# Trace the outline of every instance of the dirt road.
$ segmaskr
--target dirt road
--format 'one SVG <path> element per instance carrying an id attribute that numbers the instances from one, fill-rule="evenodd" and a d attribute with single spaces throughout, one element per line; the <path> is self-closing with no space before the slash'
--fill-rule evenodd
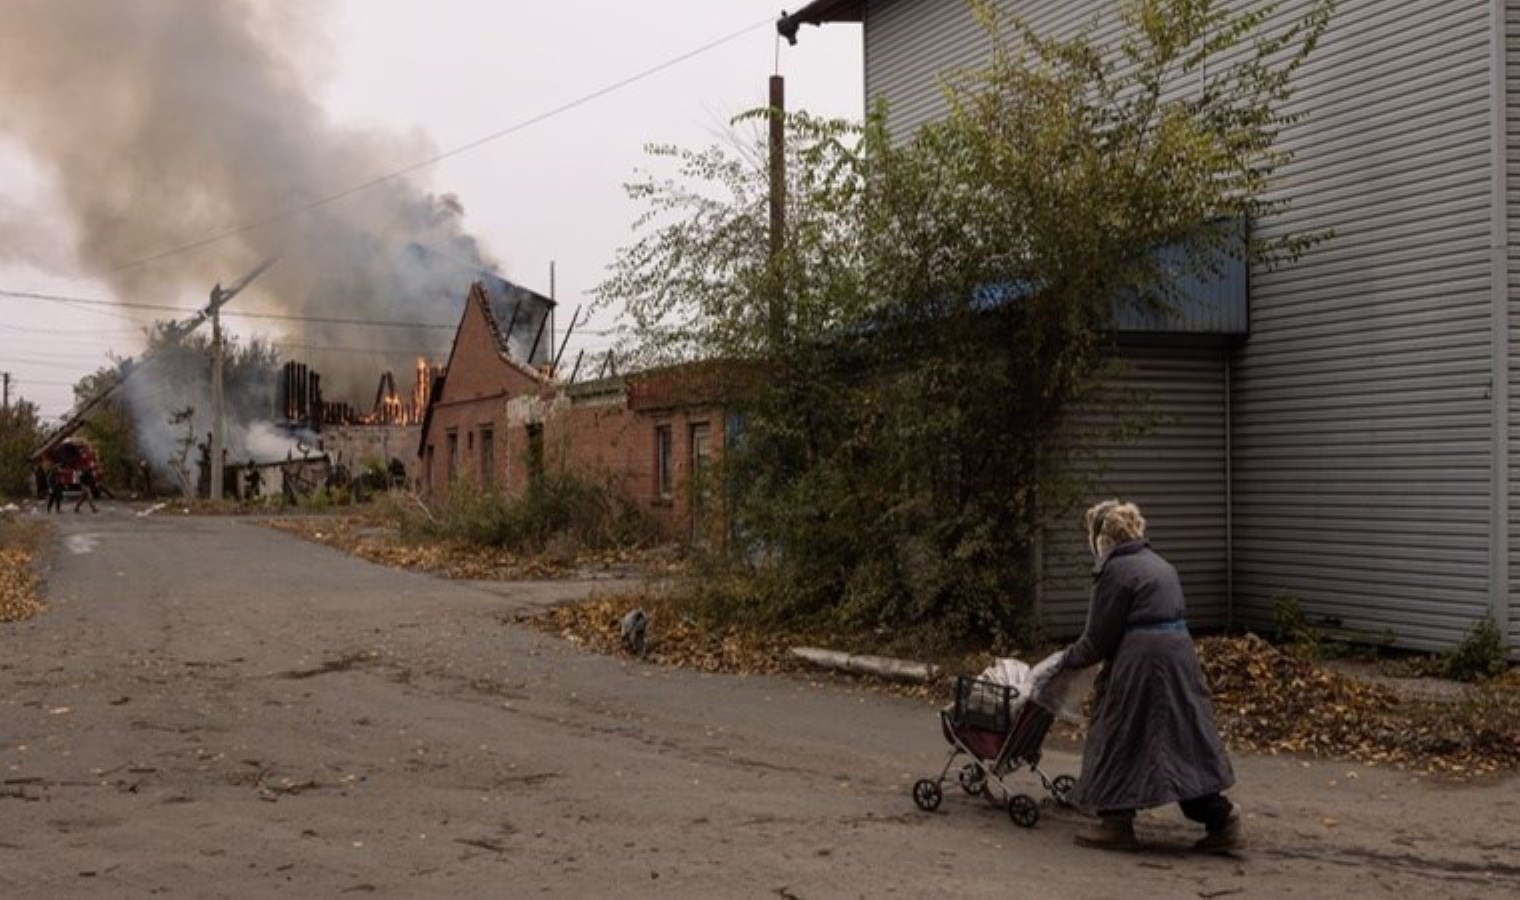
<path id="1" fill-rule="evenodd" d="M 913 810 L 908 786 L 940 765 L 942 744 L 931 709 L 920 703 L 782 679 L 705 676 L 592 656 L 511 622 L 515 613 L 585 586 L 469 586 L 379 568 L 263 528 L 224 519 L 135 516 L 114 508 L 97 517 L 63 517 L 45 614 L 0 633 L 0 896 L 469 896 L 920 897 L 1515 896 L 1520 890 L 1520 781 L 1459 788 L 1357 765 L 1265 758 L 1236 759 L 1253 848 L 1238 859 L 1195 857 L 1184 850 L 1194 835 L 1174 809 L 1140 821 L 1149 852 L 1112 856 L 1073 847 L 1077 818 L 1049 808 L 1036 830 L 1016 829 L 1004 814 L 955 793 L 935 816 Z M 1052 749 L 1048 769 L 1075 772 L 1075 756 Z"/>

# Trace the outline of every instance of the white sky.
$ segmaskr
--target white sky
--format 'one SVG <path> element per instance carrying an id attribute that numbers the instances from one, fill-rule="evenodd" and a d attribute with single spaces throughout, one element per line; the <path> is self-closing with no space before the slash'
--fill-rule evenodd
<path id="1" fill-rule="evenodd" d="M 398 131 L 421 130 L 442 151 L 503 129 L 750 25 L 777 18 L 776 0 L 657 0 L 636 4 L 603 0 L 550 3 L 505 3 L 488 0 L 329 0 L 339 5 L 330 39 L 335 57 L 307 60 L 316 93 L 337 122 Z M 779 45 L 770 25 L 628 88 L 426 170 L 416 179 L 432 191 L 457 193 L 466 207 L 466 226 L 502 264 L 506 277 L 548 294 L 550 260 L 556 261 L 560 328 L 599 280 L 618 247 L 629 242 L 636 210 L 621 189 L 644 160 L 643 146 L 651 141 L 697 147 L 718 141 L 733 115 L 764 104 Z M 0 370 L 12 373 L 12 395 L 36 401 L 48 417 L 70 408 L 73 381 L 102 364 L 108 351 L 129 355 L 139 350 L 136 327 L 113 312 L 0 298 Z M 780 44 L 780 71 L 786 76 L 789 108 L 858 119 L 862 110 L 861 40 L 858 26 L 805 27 L 796 48 Z M 26 249 L 33 264 L 0 264 L 0 289 L 110 298 L 109 288 L 72 270 L 67 251 L 44 246 Z M 0 194 L 46 210 L 49 187 L 16 143 L 0 132 Z M 612 338 L 590 334 L 573 337 L 566 358 L 604 348 Z M 606 315 L 577 329 L 603 330 L 613 324 Z M 181 298 L 186 306 L 203 302 L 204 296 Z"/>

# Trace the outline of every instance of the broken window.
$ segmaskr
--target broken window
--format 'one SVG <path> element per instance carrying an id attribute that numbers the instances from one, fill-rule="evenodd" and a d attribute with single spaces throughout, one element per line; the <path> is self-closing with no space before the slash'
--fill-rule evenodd
<path id="1" fill-rule="evenodd" d="M 482 484 L 489 487 L 493 484 L 495 467 L 494 428 L 484 426 L 479 429 L 480 465 L 480 476 Z"/>
<path id="2" fill-rule="evenodd" d="M 673 443 L 671 425 L 660 425 L 655 428 L 655 438 L 656 458 L 655 462 L 656 484 L 656 496 L 661 499 L 670 499 L 674 492 L 673 483 L 672 460 Z"/>
<path id="3" fill-rule="evenodd" d="M 451 429 L 446 432 L 446 475 L 449 482 L 454 481 L 457 476 L 458 458 L 458 435 L 456 430 Z"/>

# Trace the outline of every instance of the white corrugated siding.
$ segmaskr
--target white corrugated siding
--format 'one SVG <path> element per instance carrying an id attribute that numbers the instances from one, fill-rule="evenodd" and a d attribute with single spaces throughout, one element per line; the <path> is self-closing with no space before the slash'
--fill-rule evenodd
<path id="1" fill-rule="evenodd" d="M 1290 213 L 1257 226 L 1258 234 L 1334 229 L 1335 236 L 1289 268 L 1251 273 L 1252 336 L 1234 359 L 1235 610 L 1242 624 L 1269 625 L 1276 597 L 1296 595 L 1311 616 L 1328 617 L 1372 636 L 1391 630 L 1408 646 L 1435 648 L 1454 642 L 1487 610 L 1493 413 L 1489 391 L 1491 361 L 1489 4 L 1484 0 L 1344 0 L 1318 51 L 1301 73 L 1295 108 L 1310 113 L 1283 137 L 1298 156 L 1279 188 L 1295 202 Z M 868 0 L 865 25 L 867 99 L 888 98 L 899 136 L 944 113 L 938 74 L 985 58 L 986 41 L 961 0 Z M 1100 33 L 1114 27 L 1114 4 L 1097 0 L 1002 0 L 1002 5 L 1046 33 L 1066 33 L 1097 20 Z M 1312 0 L 1287 0 L 1278 15 L 1302 15 Z"/>
<path id="2" fill-rule="evenodd" d="M 1146 517 L 1148 535 L 1154 548 L 1178 568 L 1187 599 L 1189 621 L 1200 626 L 1223 626 L 1227 620 L 1226 523 L 1225 348 L 1185 346 L 1158 343 L 1124 348 L 1125 371 L 1117 381 L 1121 389 L 1142 391 L 1148 398 L 1147 414 L 1155 416 L 1155 427 L 1139 441 L 1099 448 L 1107 469 L 1100 474 L 1095 497 L 1117 497 L 1137 503 Z M 1092 558 L 1086 546 L 1079 509 L 1051 527 L 1044 551 L 1046 578 L 1041 610 L 1043 622 L 1054 634 L 1064 636 L 1080 632 L 1086 610 Z"/>

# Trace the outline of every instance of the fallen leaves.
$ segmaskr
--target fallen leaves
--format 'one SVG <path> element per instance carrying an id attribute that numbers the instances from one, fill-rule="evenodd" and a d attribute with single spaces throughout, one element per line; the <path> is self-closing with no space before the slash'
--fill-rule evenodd
<path id="1" fill-rule="evenodd" d="M 1291 753 L 1418 769 L 1458 778 L 1491 774 L 1520 768 L 1520 669 L 1477 689 L 1469 699 L 1450 704 L 1405 700 L 1387 688 L 1327 670 L 1250 635 L 1236 638 L 1214 637 L 1198 641 L 1199 656 L 1210 686 L 1221 731 L 1232 748 L 1273 754 Z M 590 651 L 611 655 L 622 654 L 619 624 L 624 613 L 637 606 L 650 615 L 648 661 L 699 671 L 738 674 L 779 674 L 805 671 L 789 653 L 790 647 L 820 640 L 818 635 L 706 624 L 664 596 L 647 592 L 631 596 L 607 597 L 547 610 L 531 621 L 538 627 Z M 944 686 L 893 686 L 875 679 L 853 679 L 899 694 L 934 697 Z"/>
<path id="2" fill-rule="evenodd" d="M 1212 691 L 1219 727 L 1233 747 L 1269 753 L 1296 753 L 1412 768 L 1458 777 L 1491 774 L 1520 767 L 1520 680 L 1509 676 L 1478 688 L 1466 699 L 1443 703 L 1406 700 L 1387 688 L 1333 672 L 1276 647 L 1254 635 L 1235 638 L 1205 638 L 1198 643 L 1200 660 Z"/>
<path id="3" fill-rule="evenodd" d="M 0 622 L 22 621 L 35 615 L 43 608 L 38 596 L 40 584 L 35 565 L 38 549 L 42 545 L 47 532 L 47 525 L 8 514 L 0 518 Z"/>

